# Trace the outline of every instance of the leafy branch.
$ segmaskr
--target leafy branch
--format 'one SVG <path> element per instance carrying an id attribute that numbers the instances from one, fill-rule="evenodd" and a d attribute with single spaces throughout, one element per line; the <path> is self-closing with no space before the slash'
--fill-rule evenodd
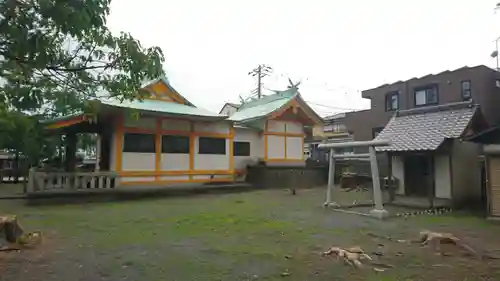
<path id="1" fill-rule="evenodd" d="M 27 149 L 20 139 L 34 134 L 36 119 L 31 116 L 41 115 L 41 118 L 59 116 L 85 110 L 89 100 L 99 99 L 105 97 L 115 97 L 119 99 L 135 99 L 143 82 L 164 75 L 163 67 L 164 57 L 162 50 L 158 47 L 144 47 L 129 33 L 112 34 L 106 26 L 106 19 L 110 11 L 110 0 L 2 0 L 0 4 L 0 144 L 3 148 Z"/>

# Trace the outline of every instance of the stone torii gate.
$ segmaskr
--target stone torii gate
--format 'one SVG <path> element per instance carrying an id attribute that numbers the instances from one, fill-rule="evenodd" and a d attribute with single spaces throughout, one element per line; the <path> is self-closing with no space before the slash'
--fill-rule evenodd
<path id="1" fill-rule="evenodd" d="M 374 140 L 370 141 L 358 141 L 339 143 L 320 144 L 317 148 L 324 149 L 329 149 L 329 168 L 328 183 L 325 206 L 339 206 L 331 200 L 331 194 L 334 187 L 335 167 L 335 159 L 345 159 L 345 158 L 369 160 L 371 168 L 373 191 L 374 209 L 370 211 L 371 215 L 377 218 L 382 219 L 388 216 L 388 212 L 384 209 L 381 189 L 380 186 L 379 171 L 376 156 L 375 147 L 380 146 L 386 146 L 390 145 L 390 142 L 386 140 Z M 354 148 L 357 147 L 369 147 L 369 154 L 354 154 L 340 155 L 342 154 L 335 155 L 334 150 L 342 148 Z"/>

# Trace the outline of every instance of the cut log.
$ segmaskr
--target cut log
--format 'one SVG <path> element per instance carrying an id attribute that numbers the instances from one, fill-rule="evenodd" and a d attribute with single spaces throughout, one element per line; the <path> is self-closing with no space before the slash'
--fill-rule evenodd
<path id="1" fill-rule="evenodd" d="M 19 237 L 23 235 L 25 233 L 24 232 L 18 221 L 16 216 L 3 216 L 1 217 L 0 218 L 0 235 L 2 235 L 5 240 L 10 243 L 16 243 Z"/>

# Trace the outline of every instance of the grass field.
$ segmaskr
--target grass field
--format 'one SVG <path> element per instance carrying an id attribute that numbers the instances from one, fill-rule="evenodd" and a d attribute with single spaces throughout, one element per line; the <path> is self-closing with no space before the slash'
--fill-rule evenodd
<path id="1" fill-rule="evenodd" d="M 22 196 L 24 193 L 24 188 L 22 183 L 15 184 L 13 183 L 1 183 L 0 186 L 0 198 L 5 197 L 11 197 Z"/>
<path id="2" fill-rule="evenodd" d="M 22 252 L 0 253 L 0 280 L 51 280 L 55 281 L 78 280 L 183 280 L 347 280 L 497 280 L 500 275 L 500 260 L 480 261 L 453 251 L 452 256 L 438 256 L 428 248 L 374 238 L 369 233 L 401 239 L 415 238 L 422 229 L 452 232 L 490 250 L 500 249 L 500 226 L 475 217 L 463 216 L 418 217 L 406 220 L 396 219 L 382 222 L 369 218 L 335 212 L 320 207 L 324 200 L 324 189 L 300 190 L 296 197 L 284 190 L 269 190 L 232 194 L 208 194 L 195 196 L 118 202 L 26 207 L 19 201 L 0 201 L 0 214 L 17 214 L 25 230 L 43 230 L 45 241 L 39 248 Z M 359 245 L 367 251 L 381 254 L 380 260 L 396 267 L 384 272 L 375 272 L 368 267 L 363 270 L 353 269 L 331 258 L 320 256 L 321 252 L 334 245 L 346 247 Z"/>

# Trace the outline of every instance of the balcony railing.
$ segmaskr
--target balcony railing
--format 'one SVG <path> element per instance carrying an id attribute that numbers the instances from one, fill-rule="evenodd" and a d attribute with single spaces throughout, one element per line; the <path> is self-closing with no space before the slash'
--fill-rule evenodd
<path id="1" fill-rule="evenodd" d="M 345 125 L 343 124 L 333 124 L 329 125 L 325 125 L 324 128 L 324 132 L 327 133 L 343 133 L 347 131 L 347 129 Z"/>

